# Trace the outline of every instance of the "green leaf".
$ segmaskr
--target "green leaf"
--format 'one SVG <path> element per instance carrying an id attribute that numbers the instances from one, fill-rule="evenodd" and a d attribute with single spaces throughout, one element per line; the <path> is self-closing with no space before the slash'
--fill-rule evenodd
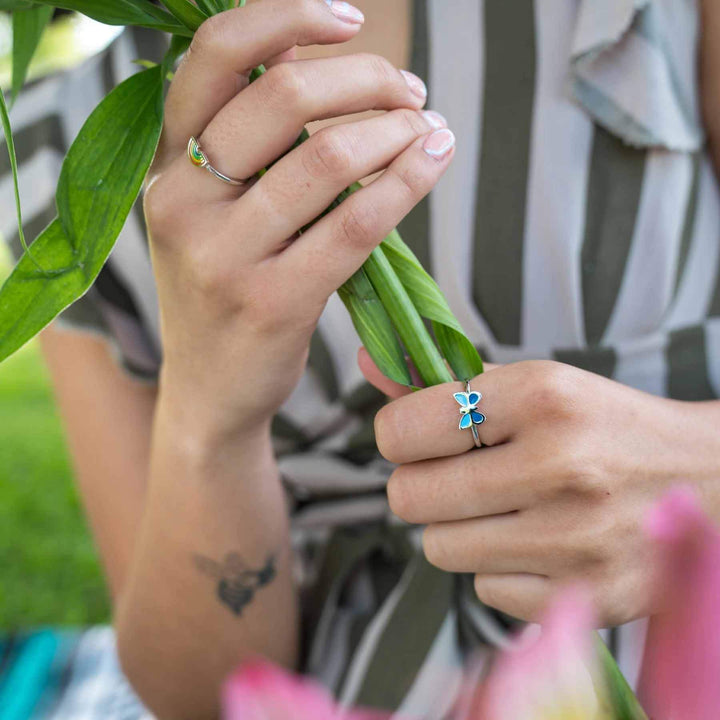
<path id="1" fill-rule="evenodd" d="M 213 0 L 196 0 L 196 3 L 199 9 L 203 11 L 208 17 L 210 17 L 222 11 Z"/>
<path id="2" fill-rule="evenodd" d="M 33 3 L 28 0 L 0 0 L 0 11 L 13 11 L 25 9 L 32 7 Z"/>
<path id="3" fill-rule="evenodd" d="M 390 318 L 394 327 L 424 383 L 428 386 L 449 382 L 453 380 L 421 317 L 384 253 L 383 248 L 380 246 L 375 248 L 363 266 L 367 275 Z"/>
<path id="4" fill-rule="evenodd" d="M 148 0 L 35 0 L 36 3 L 79 12 L 100 22 L 111 25 L 129 25 L 145 27 L 191 37 L 193 32 L 177 20 L 169 13 L 161 8 L 154 5 Z"/>
<path id="5" fill-rule="evenodd" d="M 199 7 L 200 7 L 210 16 L 223 12 L 236 6 L 233 0 L 196 0 Z"/>
<path id="6" fill-rule="evenodd" d="M 207 19 L 209 15 L 201 9 L 191 3 L 187 0 L 162 0 L 165 7 L 184 25 L 189 29 L 195 31 Z"/>
<path id="7" fill-rule="evenodd" d="M 8 111 L 3 92 L 0 88 L 0 120 L 2 124 L 4 134 L 10 163 L 13 182 L 19 237 L 21 244 L 23 248 L 29 256 L 31 261 L 38 269 L 42 269 L 33 255 L 29 253 L 28 247 L 26 242 L 22 225 L 22 218 L 18 178 L 17 160 Z"/>
<path id="8" fill-rule="evenodd" d="M 30 63 L 34 55 L 45 28 L 53 16 L 53 7 L 37 5 L 24 9 L 16 9 L 13 13 L 12 91 L 12 102 L 14 103 L 25 81 Z"/>
<path id="9" fill-rule="evenodd" d="M 31 246 L 32 254 L 46 271 L 39 271 L 26 252 L 0 290 L 0 361 L 9 356 L 48 324 L 54 317 L 88 290 L 108 256 L 137 197 L 155 151 L 162 127 L 163 87 L 162 67 L 158 66 L 138 73 L 116 87 L 91 114 L 69 151 L 62 168 L 57 195 L 58 216 Z"/>
<path id="10" fill-rule="evenodd" d="M 647 716 L 627 681 L 620 670 L 614 658 L 600 636 L 596 634 L 596 648 L 607 693 L 613 720 L 648 720 Z"/>
<path id="11" fill-rule="evenodd" d="M 478 352 L 465 335 L 462 328 L 450 309 L 444 296 L 434 280 L 424 269 L 416 257 L 403 241 L 395 229 L 382 243 L 382 249 L 420 315 L 432 321 L 433 330 L 440 349 L 458 379 L 462 380 L 470 379 L 483 372 L 483 364 Z"/>
<path id="12" fill-rule="evenodd" d="M 191 42 L 190 38 L 174 35 L 171 39 L 170 44 L 162 63 L 163 73 L 163 77 L 172 79 L 176 63 L 182 54 L 186 52 Z"/>
<path id="13" fill-rule="evenodd" d="M 377 366 L 385 376 L 401 384 L 410 386 L 412 382 L 402 350 L 394 331 L 392 323 L 378 296 L 363 269 L 361 267 L 337 292 L 349 312 L 355 328 L 364 346 Z"/>

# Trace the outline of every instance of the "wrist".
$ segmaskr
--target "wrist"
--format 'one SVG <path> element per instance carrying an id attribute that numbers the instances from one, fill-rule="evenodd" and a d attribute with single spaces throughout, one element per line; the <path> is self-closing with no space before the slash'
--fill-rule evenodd
<path id="1" fill-rule="evenodd" d="M 162 413 L 162 417 L 191 442 L 193 437 L 201 447 L 223 446 L 229 443 L 236 444 L 245 440 L 250 444 L 269 439 L 273 413 L 271 409 L 257 406 L 249 392 L 238 397 L 231 384 L 208 382 L 208 372 L 191 382 L 164 364 L 161 369 L 159 381 L 158 414 Z M 253 387 L 253 381 L 243 383 L 244 387 Z"/>
<path id="2" fill-rule="evenodd" d="M 174 388 L 161 382 L 156 409 L 153 432 L 153 452 L 171 449 L 172 455 L 182 462 L 183 468 L 200 477 L 222 474 L 225 467 L 240 469 L 243 474 L 267 474 L 277 472 L 271 440 L 271 417 L 255 418 L 239 416 L 231 422 L 222 416 L 223 411 L 217 412 L 213 406 L 190 394 L 175 392 Z"/>
<path id="3" fill-rule="evenodd" d="M 682 443 L 678 442 L 676 447 L 682 444 L 687 467 L 685 481 L 695 486 L 708 504 L 708 508 L 716 518 L 720 518 L 720 433 L 716 430 L 720 424 L 720 401 L 672 401 L 675 405 L 675 430 L 677 439 L 682 438 Z"/>

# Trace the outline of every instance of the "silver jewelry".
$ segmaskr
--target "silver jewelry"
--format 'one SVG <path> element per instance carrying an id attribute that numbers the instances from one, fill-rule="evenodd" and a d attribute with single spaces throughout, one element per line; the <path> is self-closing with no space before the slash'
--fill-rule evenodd
<path id="1" fill-rule="evenodd" d="M 188 143 L 187 151 L 188 157 L 194 166 L 204 168 L 214 176 L 225 183 L 234 186 L 243 186 L 248 182 L 248 178 L 243 180 L 230 178 L 217 170 L 209 161 L 208 157 L 202 150 L 198 141 L 195 137 L 191 137 Z"/>
<path id="2" fill-rule="evenodd" d="M 482 398 L 482 394 L 476 391 L 472 391 L 470 385 L 470 380 L 465 380 L 465 392 L 454 393 L 454 398 L 460 406 L 460 412 L 461 416 L 459 424 L 459 430 L 471 429 L 475 446 L 479 448 L 483 446 L 479 437 L 477 426 L 485 422 L 486 416 L 477 410 L 477 405 Z"/>

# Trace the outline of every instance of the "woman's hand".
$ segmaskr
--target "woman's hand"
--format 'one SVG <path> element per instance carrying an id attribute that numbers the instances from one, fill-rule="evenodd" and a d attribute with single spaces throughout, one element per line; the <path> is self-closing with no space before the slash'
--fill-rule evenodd
<path id="1" fill-rule="evenodd" d="M 461 389 L 460 383 L 437 386 L 402 396 L 379 411 L 375 425 L 379 450 L 388 460 L 400 464 L 387 485 L 391 509 L 405 521 L 425 524 L 424 551 L 430 562 L 447 571 L 476 573 L 476 592 L 482 601 L 522 619 L 534 619 L 560 583 L 581 578 L 591 586 L 603 624 L 620 624 L 653 611 L 652 589 L 653 559 L 641 525 L 647 509 L 670 484 L 692 483 L 717 517 L 720 506 L 720 441 L 717 434 L 719 403 L 684 403 L 649 395 L 568 365 L 546 361 L 530 361 L 494 368 L 471 381 L 472 389 L 483 393 L 479 408 L 488 418 L 478 429 L 484 448 L 476 451 L 470 431 L 458 431 L 459 407 L 451 395 Z M 359 360 L 367 377 L 388 393 L 398 395 L 401 389 L 388 384 L 364 352 Z"/>
<path id="2" fill-rule="evenodd" d="M 437 181 L 453 156 L 454 138 L 438 114 L 421 112 L 427 94 L 419 78 L 398 70 L 380 56 L 362 55 L 299 61 L 290 59 L 294 45 L 342 43 L 357 34 L 363 18 L 345 3 L 320 0 L 265 0 L 247 7 L 231 10 L 209 19 L 200 27 L 169 91 L 163 135 L 146 194 L 145 203 L 161 309 L 164 356 L 161 402 L 171 402 L 176 418 L 204 434 L 228 437 L 245 428 L 264 427 L 300 379 L 307 356 L 310 336 L 329 296 L 359 268 L 372 250 Z M 251 178 L 290 148 L 308 122 L 374 109 L 388 110 L 385 114 L 324 129 L 276 163 L 261 179 L 237 189 L 190 164 L 185 152 L 190 136 L 196 136 L 213 165 L 230 178 Z M 321 214 L 347 185 L 384 168 L 383 174 L 294 240 L 296 232 Z M 248 86 L 250 69 L 266 61 L 271 66 L 267 74 Z"/>

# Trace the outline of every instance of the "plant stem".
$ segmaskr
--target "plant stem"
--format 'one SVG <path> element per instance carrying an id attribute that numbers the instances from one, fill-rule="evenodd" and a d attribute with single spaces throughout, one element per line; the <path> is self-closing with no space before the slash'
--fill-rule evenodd
<path id="1" fill-rule="evenodd" d="M 425 324 L 392 266 L 386 258 L 382 248 L 378 245 L 363 266 L 364 270 L 411 359 L 424 383 L 429 386 L 454 381 Z M 304 232 L 326 214 L 335 208 L 350 195 L 364 187 L 356 181 L 348 189 L 344 190 L 321 216 L 300 231 Z M 261 64 L 250 73 L 250 82 L 254 81 L 267 71 Z M 300 145 L 310 137 L 306 128 L 300 135 L 288 152 Z M 341 295 L 352 295 L 355 287 L 350 279 L 343 287 Z M 262 176 L 268 169 L 258 173 Z M 352 307 L 346 302 L 349 312 Z M 378 363 L 379 359 L 373 358 Z"/>
<path id="2" fill-rule="evenodd" d="M 363 267 L 392 321 L 393 325 L 424 383 L 428 386 L 451 382 L 453 378 L 428 331 L 422 319 L 385 255 L 380 245 L 373 250 Z"/>

